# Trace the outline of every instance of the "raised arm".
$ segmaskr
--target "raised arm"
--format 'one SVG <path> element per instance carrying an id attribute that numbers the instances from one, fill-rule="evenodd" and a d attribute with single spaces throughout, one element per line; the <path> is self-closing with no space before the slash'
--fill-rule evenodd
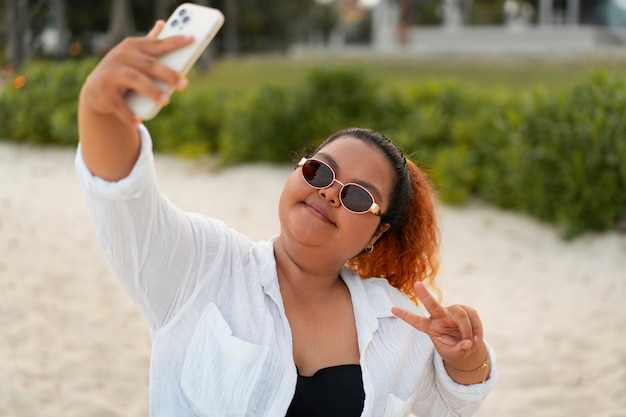
<path id="1" fill-rule="evenodd" d="M 188 83 L 180 74 L 158 61 L 159 56 L 184 46 L 192 42 L 191 37 L 177 36 L 160 40 L 155 39 L 164 26 L 164 21 L 158 21 L 146 37 L 127 38 L 111 50 L 90 74 L 82 88 L 79 101 L 78 116 L 79 135 L 83 159 L 92 174 L 110 181 L 117 181 L 127 176 L 136 162 L 140 148 L 140 142 L 136 127 L 140 122 L 127 107 L 124 98 L 128 90 L 134 90 L 162 104 L 168 102 L 168 96 L 155 84 L 154 79 L 160 80 L 178 90 L 185 88 Z"/>

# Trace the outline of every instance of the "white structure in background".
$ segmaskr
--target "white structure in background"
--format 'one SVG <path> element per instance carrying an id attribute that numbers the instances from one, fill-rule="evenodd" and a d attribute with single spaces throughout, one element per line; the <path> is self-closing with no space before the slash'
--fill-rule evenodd
<path id="1" fill-rule="evenodd" d="M 64 52 L 64 47 L 63 43 L 62 34 L 60 30 L 51 24 L 47 24 L 42 32 L 39 36 L 37 40 L 42 53 L 45 56 L 55 56 L 59 55 Z"/>
<path id="2" fill-rule="evenodd" d="M 534 17 L 535 11 L 531 4 L 525 1 L 522 2 L 514 0 L 506 0 L 503 7 L 503 13 L 506 27 L 512 30 L 525 30 L 530 27 L 532 18 Z"/>
<path id="3" fill-rule="evenodd" d="M 463 26 L 467 11 L 471 6 L 471 0 L 441 0 L 441 8 L 443 20 L 443 26 L 449 30 L 455 30 Z"/>
<path id="4" fill-rule="evenodd" d="M 383 51 L 393 49 L 397 46 L 396 31 L 398 23 L 400 19 L 400 8 L 395 0 L 381 0 L 376 7 L 372 8 L 372 43 L 375 49 Z"/>
<path id="5" fill-rule="evenodd" d="M 622 37 L 623 37 L 626 26 L 626 0 L 611 0 L 607 6 L 606 12 L 607 16 L 607 23 L 609 27 L 614 28 L 620 29 Z"/>
<path id="6" fill-rule="evenodd" d="M 397 48 L 397 28 L 401 13 L 397 0 L 378 0 L 372 10 L 372 42 L 375 48 L 379 50 L 387 50 Z M 464 25 L 468 11 L 471 6 L 471 0 L 441 0 L 440 8 L 442 16 L 442 25 L 445 30 L 450 31 L 455 31 L 461 29 Z"/>
<path id="7" fill-rule="evenodd" d="M 561 13 L 555 14 L 554 7 L 554 0 L 539 0 L 539 24 L 543 26 L 552 26 L 556 24 L 578 25 L 580 18 L 580 0 L 567 0 L 566 5 L 566 10 L 564 15 Z"/>
<path id="8" fill-rule="evenodd" d="M 581 0 L 565 0 L 565 11 L 558 11 L 557 0 L 539 0 L 537 11 L 526 0 L 508 0 L 503 9 L 503 15 L 507 23 L 503 26 L 476 26 L 464 25 L 464 8 L 470 0 L 440 0 L 442 15 L 444 24 L 439 27 L 416 26 L 411 28 L 405 44 L 397 42 L 396 29 L 401 14 L 396 0 L 381 0 L 373 10 L 372 21 L 372 46 L 375 51 L 408 54 L 466 54 L 517 53 L 563 55 L 591 52 L 614 51 L 618 44 L 607 41 L 606 28 L 580 25 Z M 538 24 L 532 24 L 536 12 Z M 610 0 L 614 2 L 620 2 L 626 4 L 626 0 Z"/>
<path id="9" fill-rule="evenodd" d="M 438 0 L 443 22 L 441 26 L 413 26 L 405 33 L 404 42 L 399 41 L 398 30 L 401 17 L 401 11 L 398 0 L 361 0 L 361 4 L 371 8 L 371 46 L 332 43 L 325 51 L 350 55 L 369 54 L 373 52 L 385 54 L 398 54 L 404 56 L 427 54 L 530 54 L 561 56 L 585 53 L 623 53 L 626 42 L 626 0 L 607 0 L 608 7 L 606 11 L 607 24 L 603 26 L 581 25 L 581 0 L 539 0 L 536 11 L 528 0 L 507 0 L 502 10 L 506 25 L 476 26 L 464 24 L 472 0 Z M 306 52 L 307 47 L 302 45 L 291 52 Z M 319 2 L 332 2 L 341 0 L 315 0 Z"/>

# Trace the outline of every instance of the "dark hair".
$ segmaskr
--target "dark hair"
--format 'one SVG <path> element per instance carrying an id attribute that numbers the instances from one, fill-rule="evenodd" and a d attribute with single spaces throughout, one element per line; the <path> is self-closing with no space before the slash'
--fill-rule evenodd
<path id="1" fill-rule="evenodd" d="M 417 281 L 426 281 L 439 293 L 434 281 L 439 265 L 438 254 L 440 242 L 440 235 L 436 217 L 432 186 L 427 176 L 411 161 L 406 159 L 398 147 L 381 133 L 365 128 L 353 127 L 338 131 L 326 139 L 314 152 L 317 152 L 336 139 L 347 136 L 359 139 L 379 149 L 387 158 L 394 172 L 393 184 L 387 211 L 381 216 L 381 223 L 388 223 L 390 227 L 376 244 L 376 249 L 371 252 L 364 251 L 348 261 L 347 265 L 363 278 L 374 277 L 386 278 L 389 283 L 406 294 L 416 303 L 418 302 L 413 285 Z"/>
<path id="2" fill-rule="evenodd" d="M 382 214 L 381 222 L 390 224 L 388 233 L 398 228 L 402 225 L 406 212 L 410 204 L 412 197 L 411 181 L 406 159 L 398 147 L 382 134 L 376 131 L 370 129 L 357 127 L 351 127 L 336 132 L 327 138 L 323 143 L 319 145 L 315 151 L 315 154 L 330 143 L 339 138 L 346 136 L 354 137 L 372 145 L 383 152 L 393 168 L 394 173 L 392 193 L 391 192 L 387 211 Z"/>

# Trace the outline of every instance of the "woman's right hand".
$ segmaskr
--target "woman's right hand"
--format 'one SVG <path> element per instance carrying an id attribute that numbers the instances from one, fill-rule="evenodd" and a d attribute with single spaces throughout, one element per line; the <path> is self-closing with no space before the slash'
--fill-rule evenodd
<path id="1" fill-rule="evenodd" d="M 89 76 L 83 86 L 81 93 L 80 110 L 95 115 L 113 115 L 126 125 L 136 126 L 139 122 L 136 117 L 128 108 L 124 99 L 127 92 L 132 89 L 150 98 L 160 104 L 165 104 L 169 99 L 168 95 L 154 82 L 155 78 L 178 90 L 184 89 L 187 84 L 186 79 L 166 65 L 157 60 L 160 56 L 189 44 L 194 40 L 187 36 L 175 36 L 157 40 L 158 35 L 164 26 L 164 21 L 158 21 L 146 37 L 131 37 L 124 40 L 110 50 Z"/>
<path id="2" fill-rule="evenodd" d="M 157 60 L 160 56 L 189 44 L 194 40 L 180 35 L 157 40 L 158 35 L 164 26 L 164 21 L 158 21 L 146 37 L 134 37 L 128 38 L 117 45 L 107 54 L 87 78 L 81 91 L 78 109 L 78 124 L 83 160 L 92 174 L 109 181 L 116 181 L 126 177 L 131 171 L 140 153 L 140 143 L 137 126 L 140 122 L 127 106 L 125 96 L 129 90 L 134 90 L 162 104 L 168 101 L 167 94 L 155 83 L 155 79 L 180 90 L 186 86 L 186 81 L 179 73 Z"/>

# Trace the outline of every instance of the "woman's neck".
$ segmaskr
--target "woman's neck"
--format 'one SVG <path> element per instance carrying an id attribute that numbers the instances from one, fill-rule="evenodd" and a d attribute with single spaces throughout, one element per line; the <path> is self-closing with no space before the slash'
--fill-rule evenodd
<path id="1" fill-rule="evenodd" d="M 343 263 L 339 264 L 337 260 L 332 261 L 324 258 L 324 254 L 313 251 L 307 251 L 306 255 L 303 251 L 287 250 L 280 240 L 277 240 L 274 245 L 274 251 L 277 273 L 281 289 L 286 290 L 302 299 L 312 299 L 320 297 L 325 297 L 339 288 L 345 286 L 340 277 L 340 271 Z M 330 264 L 335 266 L 329 267 Z"/>

